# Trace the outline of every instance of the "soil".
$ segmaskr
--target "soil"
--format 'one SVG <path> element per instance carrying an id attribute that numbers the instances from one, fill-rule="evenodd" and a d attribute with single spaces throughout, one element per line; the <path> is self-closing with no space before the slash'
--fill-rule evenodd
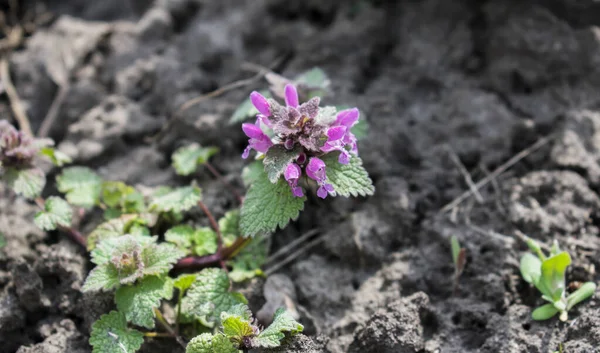
<path id="1" fill-rule="evenodd" d="M 600 4 L 592 0 L 456 0 L 352 0 L 348 1 L 220 0 L 30 1 L 21 2 L 20 16 L 53 13 L 52 19 L 38 27 L 9 57 L 13 81 L 35 131 L 39 128 L 63 82 L 68 82 L 66 98 L 49 133 L 77 164 L 91 166 L 106 178 L 136 185 L 183 185 L 191 180 L 174 175 L 169 158 L 175 148 L 190 142 L 218 146 L 221 151 L 213 164 L 240 190 L 240 172 L 245 162 L 239 157 L 247 141 L 238 126 L 228 124 L 229 115 L 251 90 L 265 88 L 264 80 L 192 106 L 165 129 L 166 123 L 185 101 L 255 74 L 244 69 L 244 61 L 259 64 L 290 77 L 318 65 L 331 77 L 333 94 L 325 102 L 357 105 L 370 124 L 369 134 L 360 144 L 361 155 L 377 189 L 371 198 L 311 200 L 299 220 L 273 236 L 272 252 L 313 228 L 319 229 L 324 241 L 281 269 L 263 292 L 264 279 L 241 286 L 257 313 L 265 302 L 291 301 L 307 330 L 278 352 L 388 353 L 421 352 L 555 352 L 561 344 L 568 353 L 600 352 L 600 303 L 598 294 L 570 311 L 570 322 L 531 320 L 531 308 L 541 303 L 538 294 L 519 277 L 518 262 L 526 246 L 514 233 L 519 230 L 549 246 L 554 238 L 573 256 L 568 282 L 600 280 L 594 268 L 600 265 L 600 30 Z M 7 241 L 0 254 L 0 351 L 11 353 L 90 353 L 87 343 L 91 323 L 114 306 L 110 295 L 80 293 L 82 282 L 91 266 L 85 253 L 61 234 L 40 232 L 31 221 L 36 207 L 0 190 L 0 229 Z M 452 157 L 456 156 L 475 181 L 483 179 L 509 159 L 545 137 L 548 141 L 479 189 L 479 197 L 471 196 L 445 213 L 442 208 L 470 188 Z M 233 197 L 206 173 L 198 176 L 206 204 L 219 216 L 236 203 Z M 467 263 L 454 296 L 449 238 L 455 234 L 467 250 Z M 183 352 L 175 342 L 159 339 L 143 344 L 142 353 Z M 4 94 L 0 98 L 0 118 L 13 119 L 8 100 Z M 87 217 L 79 228 L 88 233 L 99 218 Z M 8 1 L 0 1 L 0 8 L 8 10 Z M 55 193 L 50 182 L 44 194 Z M 159 140 L 151 138 L 164 128 Z M 50 179 L 58 172 L 49 168 Z"/>

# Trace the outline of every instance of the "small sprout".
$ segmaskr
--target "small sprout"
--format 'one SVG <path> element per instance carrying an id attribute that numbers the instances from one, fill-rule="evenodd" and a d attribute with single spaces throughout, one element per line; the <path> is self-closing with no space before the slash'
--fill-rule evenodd
<path id="1" fill-rule="evenodd" d="M 566 321 L 568 318 L 568 311 L 577 304 L 590 297 L 594 294 L 597 285 L 591 281 L 584 284 L 568 296 L 567 291 L 565 277 L 567 267 L 571 264 L 571 257 L 567 252 L 561 251 L 556 240 L 551 249 L 549 258 L 546 256 L 537 242 L 528 237 L 526 241 L 529 247 L 538 257 L 528 252 L 522 256 L 520 263 L 520 271 L 522 276 L 525 281 L 534 285 L 542 294 L 542 299 L 550 303 L 541 306 L 535 309 L 532 314 L 533 320 L 546 320 L 558 314 L 561 321 Z"/>
<path id="2" fill-rule="evenodd" d="M 453 235 L 451 238 L 451 242 L 452 256 L 455 270 L 454 274 L 453 289 L 453 293 L 457 293 L 459 282 L 460 277 L 463 271 L 466 264 L 466 249 L 461 247 L 457 237 Z"/>

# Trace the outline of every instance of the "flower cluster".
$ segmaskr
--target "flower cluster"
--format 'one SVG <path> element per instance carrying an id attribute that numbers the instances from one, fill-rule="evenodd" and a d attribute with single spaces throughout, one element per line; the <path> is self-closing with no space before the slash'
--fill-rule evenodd
<path id="1" fill-rule="evenodd" d="M 29 164 L 38 153 L 43 146 L 52 144 L 44 140 L 35 139 L 18 130 L 5 120 L 0 120 L 0 165 L 7 166 L 19 166 Z"/>
<path id="2" fill-rule="evenodd" d="M 356 138 L 350 129 L 358 122 L 359 112 L 357 108 L 347 109 L 336 114 L 335 109 L 327 107 L 319 107 L 320 97 L 315 97 L 302 104 L 299 103 L 296 87 L 289 83 L 285 88 L 285 106 L 281 105 L 276 100 L 267 99 L 256 91 L 251 93 L 250 98 L 252 103 L 259 112 L 255 124 L 243 124 L 242 129 L 249 138 L 249 144 L 241 157 L 247 158 L 252 149 L 265 155 L 273 145 L 283 145 L 288 151 L 300 146 L 300 152 L 297 158 L 287 166 L 283 174 L 295 197 L 303 197 L 303 189 L 297 184 L 304 172 L 310 178 L 316 181 L 318 185 L 317 195 L 323 199 L 329 194 L 335 197 L 335 191 L 332 185 L 327 183 L 326 166 L 321 157 L 325 154 L 336 151 L 340 152 L 338 161 L 342 164 L 348 164 L 352 154 L 358 155 Z"/>

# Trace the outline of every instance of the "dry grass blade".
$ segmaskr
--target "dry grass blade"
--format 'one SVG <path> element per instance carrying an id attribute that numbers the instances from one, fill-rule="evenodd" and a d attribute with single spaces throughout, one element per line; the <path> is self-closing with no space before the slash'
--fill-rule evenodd
<path id="1" fill-rule="evenodd" d="M 325 240 L 322 235 L 314 239 L 285 258 L 271 266 L 267 269 L 264 272 L 266 276 L 269 276 L 276 272 L 284 266 L 288 264 L 297 258 L 303 253 L 309 249 L 320 243 Z"/>
<path id="2" fill-rule="evenodd" d="M 305 233 L 288 244 L 280 249 L 269 257 L 265 263 L 267 265 L 273 262 L 277 259 L 285 255 L 290 252 L 301 244 L 306 241 L 311 237 L 319 232 L 319 229 L 312 229 Z"/>
<path id="3" fill-rule="evenodd" d="M 4 58 L 0 59 L 0 74 L 4 87 L 9 99 L 11 108 L 19 125 L 21 131 L 25 133 L 30 136 L 34 136 L 33 135 L 30 123 L 25 111 L 25 109 L 19 97 L 18 93 L 11 80 L 8 60 L 5 56 Z"/>
<path id="4" fill-rule="evenodd" d="M 552 134 L 538 140 L 537 142 L 518 153 L 506 162 L 497 168 L 491 173 L 483 179 L 478 182 L 474 185 L 476 190 L 480 189 L 509 169 L 517 163 L 532 153 L 546 144 L 554 138 L 556 134 Z M 453 209 L 467 199 L 473 194 L 473 190 L 468 190 L 442 208 L 439 212 L 444 213 Z"/>
<path id="5" fill-rule="evenodd" d="M 478 203 L 483 204 L 484 200 L 482 196 L 477 189 L 469 173 L 464 165 L 460 160 L 459 156 L 454 152 L 450 146 L 447 146 L 448 152 L 451 159 L 462 175 L 465 181 L 469 187 L 472 193 L 475 197 Z"/>

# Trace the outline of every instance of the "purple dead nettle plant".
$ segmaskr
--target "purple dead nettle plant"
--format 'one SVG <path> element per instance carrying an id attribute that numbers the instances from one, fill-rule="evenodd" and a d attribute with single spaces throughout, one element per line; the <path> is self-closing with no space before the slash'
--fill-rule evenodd
<path id="1" fill-rule="evenodd" d="M 272 99 L 268 99 L 255 91 L 251 93 L 250 98 L 252 103 L 259 112 L 255 124 L 246 123 L 242 125 L 242 129 L 249 138 L 249 144 L 242 156 L 245 160 L 252 149 L 259 153 L 259 157 L 275 146 L 281 146 L 290 151 L 298 148 L 299 152 L 296 158 L 287 165 L 283 174 L 295 197 L 304 197 L 304 191 L 298 184 L 303 173 L 318 184 L 317 195 L 324 199 L 329 195 L 336 196 L 336 191 L 333 185 L 327 181 L 326 165 L 322 158 L 326 155 L 333 152 L 339 152 L 338 163 L 345 165 L 349 164 L 351 158 L 358 156 L 357 139 L 350 130 L 357 122 L 359 118 L 359 110 L 355 108 L 343 110 L 336 114 L 335 109 L 330 107 L 319 107 L 320 97 L 315 97 L 300 105 L 297 91 L 295 86 L 288 83 L 285 87 L 285 107 Z M 268 134 L 269 130 L 273 133 Z"/>

